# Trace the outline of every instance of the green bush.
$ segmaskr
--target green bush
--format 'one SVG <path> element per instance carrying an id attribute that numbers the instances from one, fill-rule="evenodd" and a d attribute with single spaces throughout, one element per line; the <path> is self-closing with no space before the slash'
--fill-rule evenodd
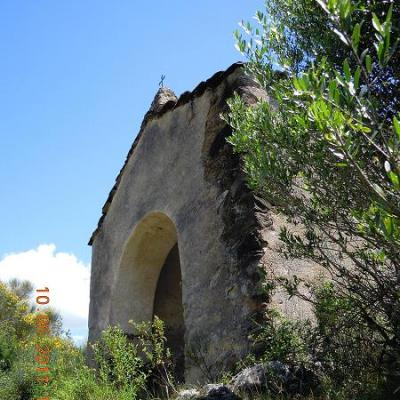
<path id="1" fill-rule="evenodd" d="M 31 400 L 45 395 L 58 400 L 129 400 L 151 398 L 157 393 L 165 393 L 166 388 L 173 387 L 171 355 L 166 346 L 163 322 L 156 317 L 152 323 L 132 324 L 137 334 L 136 340 L 131 342 L 119 327 L 110 327 L 103 332 L 100 340 L 93 348 L 98 369 L 92 369 L 86 366 L 84 352 L 76 347 L 70 338 L 62 334 L 60 318 L 54 312 L 49 311 L 51 330 L 49 335 L 35 336 L 35 321 L 37 314 L 32 313 L 26 298 L 32 286 L 25 282 L 14 281 L 8 286 L 0 282 L 0 400 Z M 42 348 L 49 348 L 50 361 L 48 365 L 51 379 L 48 385 L 38 384 L 36 366 L 34 359 L 36 354 L 35 345 L 40 344 Z"/>
<path id="2" fill-rule="evenodd" d="M 100 380 L 103 384 L 107 384 L 111 385 L 117 389 L 131 389 L 137 393 L 144 389 L 147 377 L 143 360 L 140 356 L 138 346 L 129 342 L 123 331 L 118 327 L 111 327 L 103 332 L 101 341 L 93 346 L 95 357 L 98 367 L 98 372 Z"/>
<path id="3" fill-rule="evenodd" d="M 15 330 L 12 326 L 3 322 L 0 325 L 0 371 L 6 371 L 10 369 L 16 356 L 17 348 L 17 340 Z"/>
<path id="4" fill-rule="evenodd" d="M 15 382 L 12 377 L 9 373 L 1 372 L 0 373 L 0 398 L 3 400 L 18 400 L 18 391 Z"/>
<path id="5" fill-rule="evenodd" d="M 393 397 L 396 390 L 399 397 L 400 369 L 400 282 L 399 278 L 400 214 L 400 123 L 399 104 L 400 82 L 399 54 L 400 32 L 400 4 L 393 0 L 267 0 L 265 12 L 258 11 L 255 16 L 256 24 L 242 23 L 244 33 L 236 32 L 237 47 L 248 59 L 247 70 L 267 92 L 269 97 L 249 107 L 237 94 L 229 102 L 229 111 L 225 117 L 234 132 L 228 140 L 240 155 L 249 186 L 270 201 L 288 222 L 280 232 L 285 256 L 305 259 L 320 265 L 331 283 L 322 287 L 310 287 L 312 296 L 305 296 L 302 287 L 308 284 L 307 279 L 290 276 L 284 284 L 290 296 L 296 296 L 315 305 L 317 320 L 311 338 L 312 356 L 320 359 L 335 390 L 348 398 L 367 398 L 367 392 L 373 397 L 389 398 L 388 394 L 376 394 L 383 386 Z"/>
<path id="6" fill-rule="evenodd" d="M 311 329 L 311 327 L 308 321 L 291 321 L 284 317 L 282 313 L 274 309 L 269 309 L 265 317 L 265 321 L 261 324 L 257 328 L 250 337 L 254 344 L 257 348 L 264 347 L 260 357 L 260 361 L 274 361 L 278 360 L 292 365 L 302 363 L 309 363 L 309 343 L 307 343 Z"/>
<path id="7" fill-rule="evenodd" d="M 315 289 L 315 308 L 316 323 L 314 330 L 312 347 L 314 352 L 314 358 L 318 359 L 324 367 L 325 373 L 325 393 L 333 392 L 349 398 L 354 397 L 365 399 L 378 399 L 382 398 L 387 382 L 387 378 L 380 370 L 382 352 L 380 348 L 374 345 L 374 336 L 376 332 L 360 320 L 353 304 L 353 300 L 337 290 L 333 282 L 325 282 Z M 386 393 L 384 398 L 389 398 L 390 393 Z"/>
<path id="8" fill-rule="evenodd" d="M 125 385 L 121 388 L 117 388 L 113 385 L 106 382 L 100 382 L 95 373 L 96 372 L 81 364 L 77 373 L 65 376 L 56 383 L 57 387 L 54 392 L 54 397 L 60 400 L 107 400 L 111 399 L 120 400 L 133 400 L 138 398 L 136 389 Z"/>
<path id="9" fill-rule="evenodd" d="M 18 354 L 18 359 L 14 362 L 9 370 L 0 372 L 0 400 L 31 400 L 35 393 L 36 384 L 33 364 L 28 357 L 22 357 L 22 354 Z"/>
<path id="10" fill-rule="evenodd" d="M 357 315 L 354 311 L 351 300 L 337 291 L 332 282 L 320 282 L 314 289 L 314 311 L 315 319 L 311 321 L 293 321 L 288 319 L 281 313 L 274 309 L 269 310 L 263 323 L 262 322 L 250 337 L 256 349 L 263 349 L 257 357 L 252 356 L 248 358 L 244 364 L 240 362 L 240 367 L 258 362 L 281 361 L 290 367 L 301 366 L 317 374 L 319 383 L 318 392 L 323 394 L 323 399 L 338 400 L 351 399 L 376 400 L 384 398 L 391 399 L 392 387 L 388 384 L 386 375 L 379 372 L 381 352 L 379 348 L 372 346 L 371 336 L 375 332 L 354 319 Z M 349 324 L 349 320 L 354 320 L 353 324 Z"/>
<path id="11" fill-rule="evenodd" d="M 156 394 L 162 394 L 166 386 L 172 386 L 173 382 L 170 372 L 170 353 L 166 346 L 163 322 L 156 317 L 152 323 L 133 324 L 137 333 L 135 341 L 130 341 L 120 327 L 110 327 L 103 332 L 101 338 L 96 344 L 92 345 L 97 368 L 96 370 L 88 368 L 85 364 L 82 352 L 71 354 L 71 348 L 66 353 L 62 350 L 56 357 L 60 365 L 53 386 L 53 394 L 61 400 L 106 400 L 110 399 L 121 400 L 132 400 L 140 398 L 151 398 Z"/>
<path id="12" fill-rule="evenodd" d="M 140 351 L 145 355 L 145 365 L 148 376 L 148 385 L 152 392 L 160 394 L 160 392 L 168 395 L 170 389 L 174 390 L 175 383 L 172 371 L 174 370 L 171 353 L 169 349 L 166 345 L 166 338 L 164 332 L 164 324 L 162 320 L 155 316 L 152 323 L 148 323 L 144 322 L 139 324 L 134 324 L 134 328 L 137 330 Z"/>

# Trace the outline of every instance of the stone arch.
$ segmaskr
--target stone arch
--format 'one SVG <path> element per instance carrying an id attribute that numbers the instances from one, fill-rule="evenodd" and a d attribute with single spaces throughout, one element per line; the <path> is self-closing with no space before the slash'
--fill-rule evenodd
<path id="1" fill-rule="evenodd" d="M 179 378 L 183 379 L 184 341 L 184 327 L 181 282 L 181 269 L 179 253 L 177 232 L 174 224 L 170 218 L 161 212 L 153 212 L 145 216 L 135 227 L 125 245 L 122 255 L 116 281 L 113 290 L 112 302 L 111 323 L 120 325 L 128 335 L 134 334 L 130 319 L 136 322 L 151 321 L 155 315 L 164 320 L 166 327 L 166 335 L 168 344 L 172 351 L 177 365 L 176 371 Z"/>
<path id="2" fill-rule="evenodd" d="M 218 375 L 248 352 L 250 346 L 248 333 L 253 327 L 253 321 L 263 316 L 265 299 L 260 293 L 260 275 L 257 271 L 264 265 L 259 259 L 268 249 L 268 269 L 280 271 L 286 268 L 287 260 L 280 260 L 275 250 L 278 246 L 270 208 L 254 198 L 244 183 L 239 160 L 234 156 L 224 138 L 231 132 L 219 115 L 226 110 L 226 100 L 235 90 L 250 105 L 259 97 L 268 98 L 244 73 L 239 63 L 224 72 L 219 72 L 190 92 L 185 92 L 179 99 L 168 89 L 160 88 L 148 112 L 105 204 L 98 225 L 89 242 L 92 246 L 92 260 L 89 321 L 89 342 L 96 342 L 109 324 L 119 324 L 129 333 L 134 333 L 127 321 L 151 320 L 154 312 L 159 313 L 157 302 L 157 286 L 163 279 L 160 274 L 168 255 L 178 240 L 182 266 L 185 343 L 185 378 L 187 383 L 205 382 L 206 375 Z M 168 218 L 161 210 L 167 210 L 173 221 Z"/>

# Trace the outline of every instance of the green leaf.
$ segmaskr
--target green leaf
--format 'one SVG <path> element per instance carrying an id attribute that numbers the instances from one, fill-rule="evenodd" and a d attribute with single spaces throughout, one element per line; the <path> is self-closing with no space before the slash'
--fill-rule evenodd
<path id="1" fill-rule="evenodd" d="M 296 78 L 294 78 L 293 83 L 294 86 L 297 91 L 302 91 L 302 89 L 300 85 L 299 80 Z"/>
<path id="2" fill-rule="evenodd" d="M 342 0 L 340 8 L 340 16 L 342 20 L 344 20 L 348 18 L 351 12 L 351 4 L 350 0 Z"/>
<path id="3" fill-rule="evenodd" d="M 396 134 L 399 141 L 400 141 L 400 121 L 395 117 L 394 116 L 393 121 L 394 130 Z"/>
<path id="4" fill-rule="evenodd" d="M 336 80 L 341 86 L 345 86 L 345 83 L 341 75 L 336 71 L 333 72 L 335 72 Z"/>
<path id="5" fill-rule="evenodd" d="M 309 83 L 308 79 L 306 75 L 304 75 L 299 78 L 298 77 L 298 82 L 302 90 L 307 91 L 309 87 Z"/>
<path id="6" fill-rule="evenodd" d="M 337 90 L 337 82 L 335 80 L 331 80 L 329 83 L 329 96 L 331 100 L 335 100 L 335 94 Z"/>
<path id="7" fill-rule="evenodd" d="M 392 3 L 389 8 L 388 13 L 386 17 L 385 24 L 390 24 L 391 22 L 393 11 L 393 3 Z"/>
<path id="8" fill-rule="evenodd" d="M 338 29 L 334 28 L 333 31 L 342 41 L 344 43 L 347 45 L 349 45 L 349 43 L 347 39 L 342 32 L 341 33 Z"/>
<path id="9" fill-rule="evenodd" d="M 264 15 L 261 11 L 257 11 L 256 13 L 256 17 L 257 21 L 261 23 L 264 17 Z"/>
<path id="10" fill-rule="evenodd" d="M 358 66 L 355 72 L 354 77 L 354 86 L 355 90 L 358 90 L 359 86 L 360 77 L 361 73 L 361 69 L 360 66 Z"/>
<path id="11" fill-rule="evenodd" d="M 393 232 L 393 218 L 389 216 L 388 216 L 383 219 L 383 220 L 386 233 L 389 236 L 391 236 Z"/>
<path id="12" fill-rule="evenodd" d="M 388 174 L 389 177 L 395 189 L 398 190 L 400 189 L 400 183 L 399 176 L 395 173 L 393 171 L 389 171 Z"/>
<path id="13" fill-rule="evenodd" d="M 350 82 L 351 78 L 351 72 L 349 64 L 348 59 L 346 58 L 343 64 L 344 71 L 345 77 L 347 82 Z"/>
<path id="14" fill-rule="evenodd" d="M 366 56 L 365 62 L 366 60 L 366 67 L 369 74 L 372 72 L 372 59 L 370 55 L 368 53 Z"/>
<path id="15" fill-rule="evenodd" d="M 333 11 L 337 8 L 338 4 L 338 0 L 328 0 L 328 7 L 330 11 Z"/>
<path id="16" fill-rule="evenodd" d="M 352 42 L 354 49 L 358 49 L 359 42 L 360 40 L 361 26 L 358 22 L 354 27 L 352 37 Z"/>
<path id="17" fill-rule="evenodd" d="M 382 36 L 384 35 L 384 31 L 383 27 L 375 13 L 373 13 L 373 18 L 372 20 L 373 26 L 377 32 L 381 34 Z"/>
<path id="18" fill-rule="evenodd" d="M 368 48 L 364 50 L 363 51 L 361 54 L 360 58 L 361 62 L 364 62 L 364 60 L 366 56 L 368 53 L 369 49 Z"/>
<path id="19" fill-rule="evenodd" d="M 385 48 L 385 42 L 381 40 L 377 46 L 378 59 L 381 66 L 385 65 L 384 64 Z"/>

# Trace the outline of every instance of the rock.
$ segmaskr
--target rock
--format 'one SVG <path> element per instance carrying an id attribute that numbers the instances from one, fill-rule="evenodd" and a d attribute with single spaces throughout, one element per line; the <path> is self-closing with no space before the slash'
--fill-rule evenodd
<path id="1" fill-rule="evenodd" d="M 258 390 L 266 386 L 267 382 L 267 377 L 264 365 L 262 364 L 257 364 L 243 370 L 233 377 L 231 384 L 232 389 L 235 393 L 248 392 L 253 392 Z"/>
<path id="2" fill-rule="evenodd" d="M 285 388 L 287 393 L 294 394 L 298 394 L 305 395 L 313 391 L 314 393 L 318 391 L 318 389 L 320 382 L 318 375 L 315 371 L 308 368 L 304 366 L 294 366 L 290 371 L 290 372 L 285 383 Z"/>
<path id="3" fill-rule="evenodd" d="M 200 391 L 196 389 L 191 389 L 181 390 L 178 394 L 175 400 L 239 400 L 239 398 L 226 386 L 222 384 L 207 384 Z"/>
<path id="4" fill-rule="evenodd" d="M 207 384 L 202 387 L 202 392 L 204 395 L 208 395 L 211 392 L 222 390 L 223 392 L 225 388 L 228 388 L 222 384 Z"/>
<path id="5" fill-rule="evenodd" d="M 178 394 L 176 398 L 176 400 L 193 400 L 198 398 L 200 394 L 200 392 L 196 389 L 186 389 L 178 392 Z"/>
<path id="6" fill-rule="evenodd" d="M 283 382 L 287 382 L 290 379 L 291 375 L 290 368 L 285 364 L 279 361 L 272 361 L 265 364 L 265 368 L 270 372 L 272 372 L 274 376 Z"/>
<path id="7" fill-rule="evenodd" d="M 247 368 L 238 373 L 231 381 L 231 387 L 234 393 L 241 394 L 258 393 L 264 391 L 268 391 L 276 393 L 297 394 L 305 395 L 316 389 L 319 384 L 319 380 L 317 374 L 304 366 L 289 366 L 279 361 L 271 361 L 263 364 L 257 364 Z"/>
<path id="8" fill-rule="evenodd" d="M 161 87 L 157 92 L 150 107 L 149 113 L 156 113 L 160 112 L 167 103 L 171 102 L 175 103 L 177 102 L 177 98 L 174 92 L 170 89 L 166 87 Z"/>
<path id="9" fill-rule="evenodd" d="M 239 398 L 234 394 L 230 388 L 225 385 L 221 384 L 207 384 L 202 388 L 202 392 L 203 396 L 198 399 L 201 400 L 239 400 Z"/>

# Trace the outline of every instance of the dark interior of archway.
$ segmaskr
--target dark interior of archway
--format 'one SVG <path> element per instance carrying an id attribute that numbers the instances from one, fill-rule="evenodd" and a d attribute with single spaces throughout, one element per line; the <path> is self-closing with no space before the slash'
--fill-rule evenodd
<path id="1" fill-rule="evenodd" d="M 159 277 L 154 302 L 153 314 L 158 316 L 165 324 L 165 333 L 167 340 L 167 345 L 170 349 L 172 353 L 175 366 L 175 379 L 179 382 L 183 382 L 184 378 L 184 324 L 182 298 L 181 275 L 179 252 L 177 244 L 170 251 L 162 268 Z"/>

